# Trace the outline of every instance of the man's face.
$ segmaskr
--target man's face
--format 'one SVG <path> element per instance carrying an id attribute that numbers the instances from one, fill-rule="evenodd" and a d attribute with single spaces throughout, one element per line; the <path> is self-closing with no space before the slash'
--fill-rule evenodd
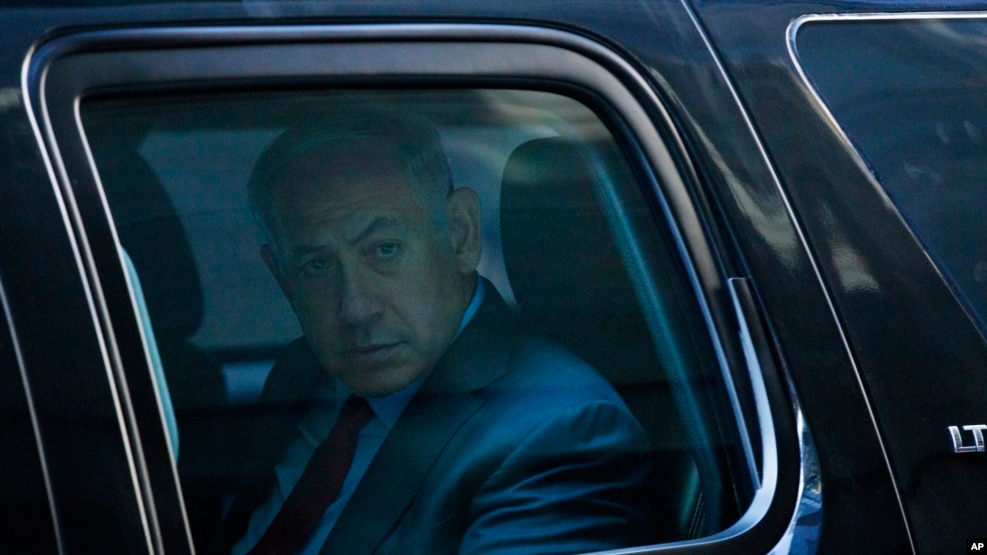
<path id="1" fill-rule="evenodd" d="M 475 202 L 475 193 L 459 189 L 446 202 L 445 212 L 450 216 L 449 232 L 440 235 L 410 187 L 401 163 L 381 157 L 368 160 L 363 164 L 354 164 L 353 159 L 339 162 L 350 167 L 344 170 L 324 160 L 298 161 L 275 189 L 273 243 L 261 251 L 296 313 L 304 333 L 329 373 L 361 395 L 380 396 L 398 391 L 432 368 L 451 342 L 475 288 L 473 274 L 479 255 L 479 241 L 471 248 L 469 235 L 478 236 L 477 222 L 464 221 L 460 205 Z M 467 219 L 476 217 L 477 207 L 468 208 Z"/>

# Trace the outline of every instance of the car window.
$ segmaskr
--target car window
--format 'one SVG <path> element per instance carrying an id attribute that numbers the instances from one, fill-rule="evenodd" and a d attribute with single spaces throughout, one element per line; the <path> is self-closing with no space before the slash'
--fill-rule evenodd
<path id="1" fill-rule="evenodd" d="M 987 75 L 983 42 L 987 29 L 983 20 L 963 18 L 898 20 L 864 18 L 845 22 L 808 22 L 797 34 L 798 57 L 821 98 L 886 193 L 983 332 L 987 330 L 987 229 L 982 214 L 987 198 L 983 183 L 987 173 L 987 109 L 982 92 Z"/>
<path id="2" fill-rule="evenodd" d="M 357 116 L 375 120 L 413 120 L 436 131 L 455 190 L 472 190 L 478 199 L 482 242 L 477 271 L 486 280 L 485 298 L 500 297 L 534 332 L 596 370 L 612 386 L 642 432 L 649 470 L 641 475 L 631 502 L 646 518 L 626 525 L 627 541 L 619 545 L 586 543 L 582 551 L 694 538 L 726 528 L 746 509 L 755 489 L 744 443 L 722 380 L 723 374 L 685 262 L 638 161 L 628 164 L 627 143 L 587 104 L 557 93 L 509 89 L 340 90 L 91 98 L 81 105 L 83 124 L 120 244 L 136 271 L 165 379 L 179 430 L 172 433 L 187 511 L 197 547 L 208 546 L 229 515 L 231 500 L 270 463 L 255 447 L 279 380 L 292 382 L 277 375 L 301 345 L 308 345 L 322 364 L 333 355 L 319 350 L 316 325 L 298 290 L 340 267 L 347 248 L 382 265 L 405 244 L 401 230 L 392 232 L 398 239 L 365 244 L 377 231 L 345 232 L 328 259 L 300 253 L 298 286 L 279 260 L 265 262 L 262 245 L 286 241 L 252 211 L 245 186 L 257 179 L 261 160 L 297 129 Z M 532 414 L 563 396 L 573 384 L 549 380 L 540 394 L 530 398 Z M 316 418 L 319 409 L 281 401 L 280 409 L 299 411 L 298 419 Z M 381 271 L 351 282 L 347 287 L 371 289 Z M 411 292 L 430 275 L 427 268 L 404 286 Z M 336 166 L 328 164 L 319 171 L 331 176 Z"/>

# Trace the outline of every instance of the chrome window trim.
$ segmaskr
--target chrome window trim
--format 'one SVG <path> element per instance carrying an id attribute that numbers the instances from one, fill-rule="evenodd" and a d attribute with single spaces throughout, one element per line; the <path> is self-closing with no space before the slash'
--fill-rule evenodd
<path id="1" fill-rule="evenodd" d="M 96 335 L 117 417 L 116 421 L 130 472 L 130 479 L 136 498 L 138 515 L 143 528 L 148 553 L 153 553 L 151 526 L 148 509 L 146 471 L 143 460 L 139 461 L 134 456 L 135 442 L 139 440 L 134 422 L 133 413 L 110 323 L 106 315 L 106 305 L 95 269 L 94 261 L 69 183 L 69 179 L 50 125 L 44 95 L 45 75 L 33 77 L 31 69 L 38 53 L 37 48 L 33 48 L 26 57 L 21 71 L 21 90 L 25 109 L 58 204 L 68 240 L 74 253 L 80 281 L 85 293 L 93 328 Z M 156 531 L 154 537 L 161 537 Z"/>
<path id="2" fill-rule="evenodd" d="M 731 278 L 728 282 L 730 296 L 739 326 L 739 332 L 755 405 L 755 409 L 762 436 L 762 475 L 752 503 L 738 521 L 726 529 L 711 536 L 689 541 L 663 545 L 655 552 L 660 553 L 668 549 L 715 544 L 739 537 L 751 530 L 763 519 L 770 509 L 774 500 L 779 478 L 779 455 L 775 438 L 777 437 L 769 398 L 765 384 L 762 368 L 752 334 L 751 327 L 759 325 L 754 322 L 748 322 L 749 313 L 742 303 L 740 289 L 746 285 L 746 278 Z M 797 418 L 801 421 L 801 414 L 796 403 Z M 804 469 L 803 463 L 800 468 L 800 477 Z M 791 530 L 793 519 L 786 530 Z M 799 489 L 801 495 L 803 488 L 800 482 Z M 793 515 L 797 513 L 793 507 Z"/>
<path id="3" fill-rule="evenodd" d="M 761 365 L 751 328 L 759 324 L 747 321 L 750 316 L 743 305 L 740 288 L 746 284 L 744 279 L 734 278 L 729 281 L 729 292 L 738 318 L 739 330 L 744 356 L 750 376 L 756 411 L 758 415 L 762 437 L 775 438 L 776 434 Z M 751 526 L 766 513 L 778 481 L 778 458 L 777 445 L 772 441 L 762 441 L 762 480 L 750 508 L 735 526 L 720 534 L 726 538 L 737 533 L 736 529 Z M 797 412 L 800 420 L 801 415 Z"/>
<path id="4" fill-rule="evenodd" d="M 805 420 L 798 402 L 792 392 L 793 405 L 797 415 L 797 426 L 799 435 L 801 462 L 798 505 L 787 530 L 781 540 L 769 553 L 781 555 L 792 552 L 791 543 L 800 532 L 811 540 L 815 542 L 817 548 L 821 537 L 822 529 L 821 524 L 812 528 L 799 522 L 803 519 L 814 517 L 823 518 L 824 511 L 823 500 L 823 482 L 814 440 L 808 425 Z"/>
<path id="5" fill-rule="evenodd" d="M 770 553 L 789 553 L 791 543 L 797 532 L 802 531 L 818 544 L 822 528 L 809 529 L 799 524 L 799 520 L 822 512 L 822 481 L 814 441 L 807 425 L 792 383 L 787 378 L 784 383 L 787 387 L 799 437 L 800 468 L 798 502 L 785 533 Z M 738 316 L 739 330 L 761 427 L 762 437 L 775 437 L 770 405 L 764 379 L 762 364 L 757 343 L 765 341 L 758 337 L 757 329 L 760 325 L 752 311 L 753 306 L 747 306 L 753 299 L 748 279 L 742 278 L 730 278 L 729 283 L 730 296 Z M 775 445 L 764 444 L 763 448 L 764 474 L 767 488 L 774 488 L 778 478 L 778 454 Z M 762 493 L 760 489 L 755 498 L 755 504 Z M 744 515 L 741 522 L 749 516 Z M 730 533 L 729 528 L 724 534 Z"/>
<path id="6" fill-rule="evenodd" d="M 688 553 L 690 547 L 715 546 L 749 533 L 768 514 L 778 486 L 780 459 L 776 442 L 772 440 L 777 437 L 761 361 L 766 346 L 759 336 L 761 326 L 752 310 L 752 298 L 749 282 L 746 278 L 729 278 L 728 284 L 731 301 L 738 320 L 740 337 L 762 436 L 762 480 L 751 505 L 738 521 L 724 531 L 699 539 L 615 552 L 623 555 L 653 553 L 679 552 Z M 821 536 L 821 527 L 810 529 L 799 524 L 799 520 L 822 512 L 822 481 L 814 441 L 805 420 L 791 381 L 786 376 L 783 380 L 790 397 L 790 406 L 794 414 L 798 435 L 800 458 L 798 492 L 796 503 L 786 529 L 769 553 L 776 554 L 790 553 L 789 547 L 798 532 L 802 532 L 817 542 Z"/>
<path id="7" fill-rule="evenodd" d="M 87 32 L 61 37 L 37 47 L 26 59 L 21 80 L 29 115 L 63 210 L 63 218 L 77 252 L 77 264 L 91 297 L 100 290 L 96 267 L 50 119 L 46 82 L 52 63 L 72 55 L 112 56 L 142 49 L 144 55 L 174 56 L 177 49 L 223 48 L 240 49 L 249 46 L 282 50 L 286 43 L 330 43 L 334 46 L 363 43 L 437 44 L 495 45 L 500 48 L 551 49 L 565 56 L 582 58 L 581 64 L 561 64 L 549 74 L 528 69 L 528 76 L 519 67 L 545 69 L 545 63 L 487 55 L 484 71 L 427 75 L 439 79 L 497 77 L 518 82 L 525 78 L 578 84 L 597 81 L 598 75 L 583 73 L 587 61 L 612 79 L 606 93 L 598 93 L 615 107 L 647 163 L 655 194 L 692 285 L 727 387 L 734 387 L 719 329 L 713 319 L 706 292 L 725 288 L 683 176 L 683 167 L 669 151 L 687 152 L 663 103 L 651 86 L 634 67 L 615 52 L 594 41 L 565 31 L 512 25 L 474 24 L 360 24 L 356 25 L 220 26 L 135 29 Z M 755 386 L 756 413 L 762 433 L 763 475 L 751 506 L 727 530 L 695 540 L 620 550 L 613 553 L 661 553 L 702 546 L 717 546 L 749 533 L 769 513 L 777 499 L 780 462 L 774 420 L 758 357 L 748 348 L 750 331 L 742 332 L 747 369 Z M 109 309 L 98 292 L 90 301 L 95 326 L 110 336 L 103 348 L 108 372 L 125 384 L 120 354 L 113 340 Z M 142 518 L 148 530 L 148 549 L 161 547 L 160 527 L 154 517 L 146 466 L 131 453 L 135 489 L 142 494 Z M 126 387 L 116 386 L 125 398 L 118 408 L 122 433 L 136 444 L 140 441 Z M 407 68 L 360 65 L 350 61 L 350 77 L 369 80 L 382 74 L 409 75 Z M 208 78 L 217 80 L 273 77 L 268 69 L 253 73 L 248 67 L 233 67 L 224 73 L 213 71 Z M 128 84 L 126 70 L 117 75 L 112 67 L 94 81 Z M 77 95 L 73 106 L 76 130 L 85 143 Z M 799 466 L 798 494 L 805 492 L 805 456 Z M 805 241 L 786 198 L 786 207 L 804 245 Z M 730 395 L 734 411 L 740 414 L 736 392 Z M 792 408 L 796 422 L 803 422 L 797 403 Z M 777 180 L 758 139 L 757 144 L 773 177 Z M 798 517 L 796 498 L 788 531 Z M 746 441 L 747 458 L 753 460 L 748 437 Z M 74 83 L 71 91 L 89 90 Z M 803 442 L 800 447 L 803 453 L 812 446 Z M 343 74 L 334 67 L 329 77 Z M 660 130 L 653 111 L 665 126 Z M 746 434 L 742 418 L 737 425 Z M 731 95 L 740 103 L 731 84 Z M 751 121 L 741 109 L 748 127 Z M 803 428 L 796 431 L 804 441 Z M 323 69 L 329 62 L 318 62 Z"/>
<path id="8" fill-rule="evenodd" d="M 930 11 L 923 12 L 909 12 L 905 13 L 885 12 L 859 13 L 829 13 L 805 14 L 794 19 L 790 24 L 786 32 L 789 42 L 789 46 L 792 46 L 792 42 L 800 27 L 809 22 L 822 21 L 860 21 L 883 20 L 922 20 L 945 19 L 983 19 L 987 16 L 987 12 L 982 11 L 964 12 Z"/>

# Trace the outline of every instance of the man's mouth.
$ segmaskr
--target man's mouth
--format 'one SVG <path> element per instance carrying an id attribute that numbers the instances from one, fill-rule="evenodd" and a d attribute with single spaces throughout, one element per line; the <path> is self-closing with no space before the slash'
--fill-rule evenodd
<path id="1" fill-rule="evenodd" d="M 353 347 L 344 352 L 346 358 L 348 358 L 359 363 L 370 363 L 381 362 L 387 359 L 399 345 L 398 343 L 380 343 Z"/>

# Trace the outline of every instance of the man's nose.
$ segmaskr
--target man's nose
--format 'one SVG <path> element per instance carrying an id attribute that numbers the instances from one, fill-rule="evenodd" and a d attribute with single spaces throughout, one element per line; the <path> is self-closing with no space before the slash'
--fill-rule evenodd
<path id="1" fill-rule="evenodd" d="M 342 294 L 340 299 L 339 314 L 342 321 L 351 325 L 362 325 L 374 321 L 381 314 L 381 304 L 379 295 L 368 281 L 355 274 L 349 274 L 344 277 L 342 287 Z"/>

